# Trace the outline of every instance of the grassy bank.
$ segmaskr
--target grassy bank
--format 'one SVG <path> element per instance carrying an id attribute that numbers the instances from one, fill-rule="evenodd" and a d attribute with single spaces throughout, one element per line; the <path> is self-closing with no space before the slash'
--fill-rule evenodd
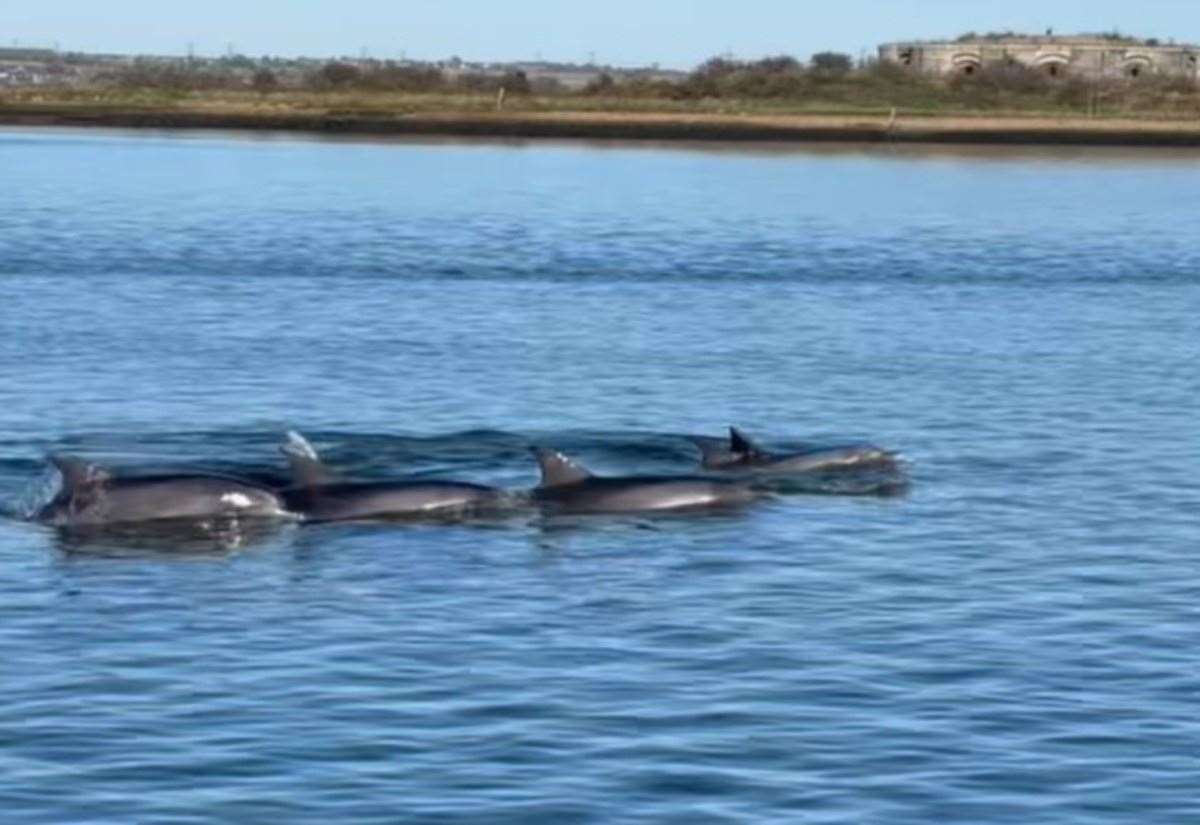
<path id="1" fill-rule="evenodd" d="M 283 91 L 267 94 L 236 91 L 188 91 L 138 90 L 20 91 L 0 95 L 0 124 L 177 128 L 271 129 L 371 135 L 431 135 L 488 137 L 809 141 L 822 140 L 971 143 L 1200 146 L 1200 117 L 1176 110 L 1087 114 L 1025 100 L 1022 106 L 983 109 L 941 101 L 925 106 L 895 107 L 871 100 L 726 98 L 681 99 L 592 95 L 510 96 L 499 111 L 494 94 L 426 94 L 350 91 Z"/>
<path id="2" fill-rule="evenodd" d="M 505 95 L 503 109 L 508 112 L 635 112 L 733 114 L 884 114 L 895 108 L 908 116 L 1006 116 L 1127 118 L 1162 120 L 1200 120 L 1200 88 L 1185 90 L 1165 83 L 1112 84 L 1102 87 L 1036 82 L 1028 87 L 980 82 L 932 82 L 904 77 L 888 79 L 865 75 L 814 83 L 780 96 L 721 93 L 706 95 L 681 95 L 676 87 L 615 86 L 607 92 Z M 363 89 L 290 89 L 267 93 L 235 89 L 198 90 L 110 87 L 89 89 L 52 88 L 0 90 L 0 109 L 37 108 L 141 109 L 195 111 L 384 114 L 493 112 L 498 106 L 495 92 L 373 90 Z"/>

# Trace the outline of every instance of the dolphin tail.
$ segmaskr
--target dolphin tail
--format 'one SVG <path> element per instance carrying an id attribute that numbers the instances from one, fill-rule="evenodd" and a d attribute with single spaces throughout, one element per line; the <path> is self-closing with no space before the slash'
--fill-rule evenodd
<path id="1" fill-rule="evenodd" d="M 556 450 L 538 447 L 533 447 L 532 451 L 538 461 L 541 472 L 541 480 L 540 487 L 545 488 L 568 485 L 584 481 L 592 477 L 591 473 L 581 465 Z"/>
<path id="2" fill-rule="evenodd" d="M 333 473 L 325 466 L 309 441 L 296 431 L 289 431 L 286 435 L 287 441 L 279 448 L 290 464 L 294 483 L 302 487 L 311 487 L 330 482 L 334 479 Z"/>

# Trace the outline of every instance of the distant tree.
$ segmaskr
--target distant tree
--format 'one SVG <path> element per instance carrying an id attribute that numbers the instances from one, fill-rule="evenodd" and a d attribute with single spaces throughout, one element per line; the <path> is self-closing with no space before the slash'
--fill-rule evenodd
<path id="1" fill-rule="evenodd" d="M 551 76 L 542 76 L 529 81 L 532 94 L 539 96 L 551 96 L 560 95 L 569 90 L 558 78 Z"/>
<path id="2" fill-rule="evenodd" d="M 220 58 L 220 62 L 227 67 L 237 69 L 244 69 L 246 70 L 254 68 L 256 64 L 254 60 L 246 55 L 238 54 L 231 54 Z"/>
<path id="3" fill-rule="evenodd" d="M 440 69 L 429 65 L 405 65 L 389 61 L 381 64 L 373 65 L 363 72 L 359 81 L 362 86 L 378 90 L 412 92 L 428 92 L 440 90 L 445 84 L 446 78 Z"/>
<path id="4" fill-rule="evenodd" d="M 761 59 L 748 65 L 748 70 L 769 74 L 782 74 L 792 72 L 799 72 L 802 68 L 799 62 L 794 57 L 787 55 L 779 55 Z"/>
<path id="5" fill-rule="evenodd" d="M 498 86 L 496 78 L 479 72 L 465 72 L 458 75 L 455 82 L 458 88 L 469 93 L 485 93 L 494 92 Z"/>
<path id="6" fill-rule="evenodd" d="M 274 72 L 266 68 L 262 68 L 255 72 L 252 79 L 252 86 L 254 90 L 260 93 L 266 94 L 277 90 L 279 86 L 279 82 Z"/>
<path id="7" fill-rule="evenodd" d="M 711 58 L 703 63 L 693 72 L 694 76 L 714 79 L 734 73 L 742 67 L 740 63 L 728 58 L 719 56 Z"/>
<path id="8" fill-rule="evenodd" d="M 500 82 L 501 87 L 505 89 L 507 94 L 516 95 L 527 95 L 531 93 L 531 88 L 530 83 L 526 74 L 523 70 L 509 70 L 503 77 Z"/>
<path id="9" fill-rule="evenodd" d="M 819 74 L 834 76 L 846 75 L 853 67 L 853 60 L 849 55 L 833 52 L 823 52 L 813 55 L 811 61 L 812 69 Z"/>
<path id="10" fill-rule="evenodd" d="M 356 66 L 342 62 L 332 61 L 327 63 L 318 71 L 317 76 L 320 85 L 336 88 L 342 88 L 354 85 L 361 79 L 361 72 Z"/>
<path id="11" fill-rule="evenodd" d="M 708 59 L 691 72 L 683 82 L 678 85 L 675 95 L 682 99 L 700 99 L 720 96 L 722 81 L 738 71 L 743 65 L 726 57 L 719 56 Z"/>
<path id="12" fill-rule="evenodd" d="M 807 83 L 801 64 L 792 56 L 779 55 L 748 62 L 735 60 L 727 57 L 714 57 L 703 63 L 676 86 L 672 96 L 683 99 L 718 98 L 747 98 L 770 99 L 796 98 L 805 95 Z"/>
<path id="13" fill-rule="evenodd" d="M 600 96 L 611 95 L 616 89 L 616 83 L 611 74 L 604 72 L 599 75 L 588 82 L 584 90 L 585 94 Z"/>

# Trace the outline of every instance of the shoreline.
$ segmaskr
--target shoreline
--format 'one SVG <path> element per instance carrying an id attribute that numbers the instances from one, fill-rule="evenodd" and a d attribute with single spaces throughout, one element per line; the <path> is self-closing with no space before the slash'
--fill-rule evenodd
<path id="1" fill-rule="evenodd" d="M 1067 118 L 1018 116 L 902 116 L 894 120 L 884 115 L 777 115 L 616 112 L 424 112 L 407 114 L 241 111 L 164 109 L 134 109 L 0 104 L 0 126 L 263 131 L 356 136 L 584 140 L 632 140 L 769 143 L 868 143 L 1014 146 L 1185 147 L 1200 148 L 1200 121 L 1176 120 Z"/>

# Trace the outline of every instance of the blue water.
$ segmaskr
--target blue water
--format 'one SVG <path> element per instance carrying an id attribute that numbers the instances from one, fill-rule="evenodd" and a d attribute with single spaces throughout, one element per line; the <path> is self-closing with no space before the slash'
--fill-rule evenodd
<path id="1" fill-rule="evenodd" d="M 358 477 L 432 476 L 527 488 L 537 481 L 528 445 L 558 446 L 604 473 L 692 471 L 697 457 L 685 437 L 739 425 L 780 447 L 870 441 L 904 453 L 913 481 L 906 496 L 791 493 L 743 512 L 705 518 L 545 520 L 531 514 L 477 524 L 283 526 L 202 546 L 120 537 L 80 544 L 15 518 L 0 522 L 0 810 L 19 823 L 110 822 L 766 822 L 1177 823 L 1200 820 L 1200 423 L 1199 166 L 1193 153 L 756 149 L 546 144 L 395 144 L 87 132 L 2 131 L 0 143 L 0 503 L 17 515 L 53 488 L 44 453 L 76 452 L 126 471 L 195 467 L 247 473 L 278 473 L 283 430 L 304 430 L 336 467 Z"/>

